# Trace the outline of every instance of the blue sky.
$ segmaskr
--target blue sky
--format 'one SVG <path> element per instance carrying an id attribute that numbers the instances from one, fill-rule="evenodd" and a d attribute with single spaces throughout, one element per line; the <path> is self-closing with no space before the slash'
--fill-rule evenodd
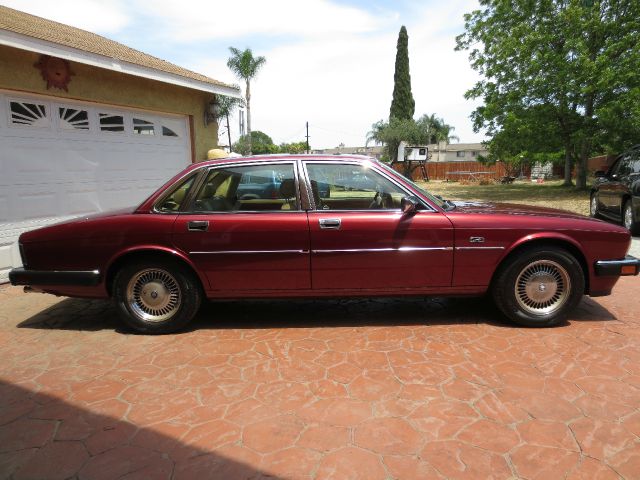
<path id="1" fill-rule="evenodd" d="M 469 67 L 466 52 L 454 52 L 455 36 L 463 31 L 463 15 L 477 7 L 477 0 L 402 0 L 398 1 L 368 0 L 328 1 L 324 0 L 239 0 L 222 2 L 218 0 L 81 0 L 0 0 L 1 4 L 97 33 L 152 55 L 228 83 L 238 83 L 226 66 L 229 45 L 239 48 L 251 47 L 255 54 L 267 57 L 267 64 L 252 84 L 252 127 L 270 135 L 276 143 L 303 140 L 305 121 L 309 122 L 312 148 L 364 145 L 367 133 L 374 122 L 387 118 L 393 89 L 393 72 L 398 31 L 402 25 L 407 26 L 413 95 L 416 101 L 416 116 L 434 113 L 455 127 L 461 142 L 481 141 L 484 136 L 473 132 L 469 115 L 476 105 L 462 96 L 479 78 Z M 232 139 L 237 137 L 237 118 L 232 118 Z"/>

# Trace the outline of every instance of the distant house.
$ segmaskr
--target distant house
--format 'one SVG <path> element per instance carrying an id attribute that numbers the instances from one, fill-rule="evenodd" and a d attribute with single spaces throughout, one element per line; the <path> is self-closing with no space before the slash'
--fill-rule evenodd
<path id="1" fill-rule="evenodd" d="M 70 217 L 139 203 L 153 190 L 189 163 L 205 159 L 207 150 L 217 145 L 217 122 L 206 113 L 217 95 L 240 96 L 236 88 L 133 49 L 93 33 L 0 6 L 0 282 L 6 280 L 8 269 L 21 263 L 15 241 L 22 231 Z"/>
<path id="2" fill-rule="evenodd" d="M 321 149 L 315 149 L 310 153 L 321 154 L 333 155 L 344 154 L 349 154 L 364 155 L 379 159 L 381 158 L 383 151 L 383 146 L 352 147 L 348 147 L 340 146 L 335 148 Z"/>
<path id="3" fill-rule="evenodd" d="M 466 143 L 448 144 L 442 141 L 441 143 L 428 145 L 430 155 L 429 162 L 442 162 L 477 161 L 479 155 L 487 155 L 488 151 L 482 143 Z M 371 147 L 339 147 L 327 149 L 314 149 L 312 153 L 325 154 L 356 154 L 367 155 L 379 159 L 383 152 L 383 147 L 379 146 Z"/>
<path id="4" fill-rule="evenodd" d="M 481 143 L 464 143 L 448 144 L 445 142 L 441 142 L 438 144 L 429 145 L 430 161 L 435 162 L 444 162 L 477 161 L 480 155 L 484 156 L 488 155 L 488 149 Z"/>

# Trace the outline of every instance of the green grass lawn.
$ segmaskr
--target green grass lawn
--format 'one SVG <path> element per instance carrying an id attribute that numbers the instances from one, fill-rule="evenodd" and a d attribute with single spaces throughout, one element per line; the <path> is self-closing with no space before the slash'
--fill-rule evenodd
<path id="1" fill-rule="evenodd" d="M 526 204 L 567 210 L 586 215 L 589 215 L 589 190 L 577 190 L 573 187 L 562 187 L 562 181 L 546 181 L 540 184 L 527 181 L 519 181 L 512 184 L 497 184 L 481 185 L 472 183 L 466 184 L 455 182 L 434 181 L 428 182 L 418 182 L 421 187 L 430 192 L 451 200 L 475 200 Z"/>

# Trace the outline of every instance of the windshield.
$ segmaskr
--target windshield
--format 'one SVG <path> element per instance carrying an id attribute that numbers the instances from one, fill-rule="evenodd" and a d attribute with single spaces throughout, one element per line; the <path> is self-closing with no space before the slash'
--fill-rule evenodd
<path id="1" fill-rule="evenodd" d="M 441 208 L 446 209 L 450 208 L 451 202 L 445 200 L 438 196 L 436 196 L 423 189 L 410 179 L 403 177 L 404 181 L 408 183 L 416 190 L 426 197 Z M 389 165 L 379 161 L 375 163 L 380 166 L 386 170 L 394 173 L 395 175 L 400 173 L 389 166 Z"/>

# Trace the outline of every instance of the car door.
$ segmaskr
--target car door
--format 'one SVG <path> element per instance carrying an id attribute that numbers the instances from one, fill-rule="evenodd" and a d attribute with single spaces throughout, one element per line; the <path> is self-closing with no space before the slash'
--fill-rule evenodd
<path id="1" fill-rule="evenodd" d="M 630 158 L 628 153 L 619 157 L 607 173 L 606 181 L 599 185 L 598 194 L 603 213 L 616 217 L 620 217 L 621 213 L 621 200 L 622 202 L 621 192 L 624 187 L 622 182 L 624 174 Z"/>
<path id="2" fill-rule="evenodd" d="M 173 242 L 177 248 L 185 251 L 207 278 L 209 283 L 209 291 L 221 296 L 227 295 L 236 296 L 243 291 L 281 291 L 307 289 L 311 286 L 310 273 L 309 232 L 307 214 L 301 207 L 295 162 L 274 163 L 226 165 L 211 168 L 197 187 L 188 211 L 179 214 L 173 227 Z M 249 177 L 252 188 L 250 193 L 243 193 L 239 186 L 248 184 L 242 180 Z M 277 190 L 273 190 L 273 184 L 277 183 Z"/>
<path id="3" fill-rule="evenodd" d="M 313 198 L 313 209 L 308 212 L 311 238 L 311 259 L 312 285 L 314 290 L 384 290 L 417 289 L 440 286 L 449 286 L 451 282 L 453 258 L 453 227 L 444 214 L 424 205 L 413 215 L 402 215 L 400 207 L 401 199 L 410 193 L 397 183 L 387 174 L 374 168 L 372 163 L 358 163 L 307 161 L 304 165 L 307 182 Z"/>

